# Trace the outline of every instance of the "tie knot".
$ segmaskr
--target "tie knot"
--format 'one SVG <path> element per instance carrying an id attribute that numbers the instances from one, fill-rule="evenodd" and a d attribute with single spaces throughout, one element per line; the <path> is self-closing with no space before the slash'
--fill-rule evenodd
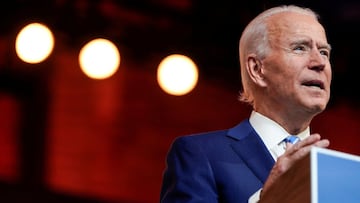
<path id="1" fill-rule="evenodd" d="M 287 143 L 289 143 L 294 144 L 298 142 L 299 140 L 300 142 L 300 138 L 297 136 L 292 135 L 288 137 L 283 140 Z"/>

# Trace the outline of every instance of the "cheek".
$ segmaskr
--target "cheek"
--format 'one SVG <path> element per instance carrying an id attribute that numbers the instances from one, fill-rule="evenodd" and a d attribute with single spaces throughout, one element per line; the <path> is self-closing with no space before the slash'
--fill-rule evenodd
<path id="1" fill-rule="evenodd" d="M 289 74 L 286 72 L 278 72 L 273 74 L 269 75 L 268 82 L 268 93 L 276 97 L 284 99 L 289 97 L 293 97 L 295 92 L 297 92 L 296 89 L 296 84 L 294 83 L 294 79 L 293 75 Z"/>
<path id="2" fill-rule="evenodd" d="M 293 57 L 281 55 L 282 54 L 278 54 L 267 58 L 267 59 L 263 61 L 264 67 L 264 74 L 265 80 L 269 86 L 274 86 L 272 87 L 284 89 L 285 88 L 289 88 L 293 89 L 295 84 L 293 83 L 297 81 L 297 77 L 299 73 L 298 69 L 299 65 L 297 64 L 302 64 L 302 61 L 300 61 Z"/>
<path id="3" fill-rule="evenodd" d="M 268 84 L 273 86 L 277 88 L 280 88 L 285 87 L 289 88 L 293 86 L 295 81 L 297 81 L 296 79 L 297 73 L 290 67 L 284 67 L 280 69 L 280 68 L 277 69 L 275 68 L 270 71 L 267 72 L 266 77 Z"/>
<path id="4" fill-rule="evenodd" d="M 326 71 L 329 83 L 332 81 L 332 70 L 330 65 L 327 72 Z"/>

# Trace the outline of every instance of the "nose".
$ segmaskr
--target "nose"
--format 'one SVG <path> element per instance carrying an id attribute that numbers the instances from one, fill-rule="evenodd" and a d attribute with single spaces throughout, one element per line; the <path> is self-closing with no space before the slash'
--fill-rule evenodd
<path id="1" fill-rule="evenodd" d="M 319 49 L 315 48 L 311 50 L 310 57 L 310 63 L 309 68 L 316 71 L 323 71 L 326 66 L 328 59 L 328 57 L 320 53 Z"/>

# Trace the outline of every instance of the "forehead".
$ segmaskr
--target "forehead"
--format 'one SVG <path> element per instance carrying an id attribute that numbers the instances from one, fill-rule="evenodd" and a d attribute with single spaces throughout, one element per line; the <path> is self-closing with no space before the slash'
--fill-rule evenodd
<path id="1" fill-rule="evenodd" d="M 327 41 L 325 31 L 323 27 L 317 20 L 315 17 L 305 14 L 298 13 L 292 12 L 282 12 L 269 17 L 267 25 L 268 25 L 269 38 L 278 42 L 292 40 L 300 37 L 304 38 L 308 38 L 316 42 L 323 44 L 327 44 Z"/>

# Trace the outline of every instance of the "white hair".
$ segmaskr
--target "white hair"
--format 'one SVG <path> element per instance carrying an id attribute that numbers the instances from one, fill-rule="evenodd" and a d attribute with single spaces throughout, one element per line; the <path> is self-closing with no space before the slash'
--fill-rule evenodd
<path id="1" fill-rule="evenodd" d="M 308 15 L 314 17 L 317 21 L 319 18 L 317 13 L 308 8 L 304 8 L 293 5 L 284 5 L 282 6 L 274 7 L 267 10 L 261 13 L 256 17 L 247 25 L 242 34 L 240 39 L 239 46 L 239 50 L 241 73 L 241 77 L 243 89 L 240 95 L 240 100 L 244 102 L 248 103 L 252 105 L 254 101 L 253 94 L 253 84 L 250 79 L 245 67 L 246 60 L 246 56 L 251 53 L 255 54 L 261 59 L 265 58 L 270 50 L 268 28 L 268 18 L 274 15 L 285 12 L 293 12 Z"/>

